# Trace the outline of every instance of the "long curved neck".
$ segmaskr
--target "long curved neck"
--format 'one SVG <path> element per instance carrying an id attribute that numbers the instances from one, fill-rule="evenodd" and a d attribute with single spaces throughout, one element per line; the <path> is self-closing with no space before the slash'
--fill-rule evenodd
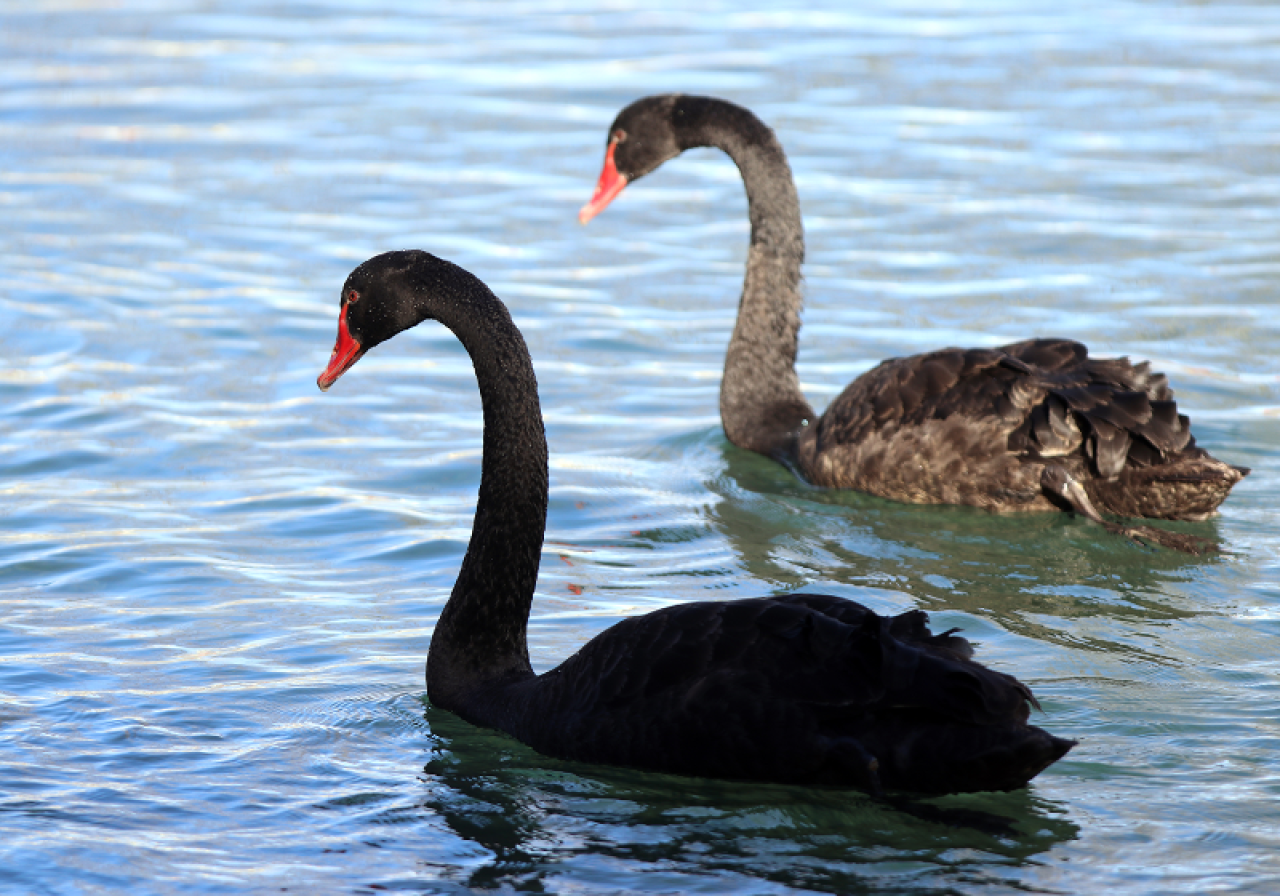
<path id="1" fill-rule="evenodd" d="M 534 372 L 524 340 L 503 305 L 477 280 L 475 285 L 485 293 L 475 301 L 434 308 L 432 315 L 456 334 L 472 358 L 483 405 L 484 431 L 481 483 L 471 538 L 455 586 L 434 630 L 427 663 L 428 694 L 433 703 L 476 721 L 494 724 L 499 719 L 479 717 L 498 710 L 483 698 L 496 688 L 534 677 L 528 654 L 527 627 L 545 529 L 548 495 L 547 449 Z"/>
<path id="2" fill-rule="evenodd" d="M 801 390 L 795 367 L 801 308 L 800 271 L 804 256 L 804 238 L 800 209 L 792 174 L 782 148 L 772 130 L 746 109 L 718 100 L 687 98 L 684 102 L 707 104 L 685 116 L 676 115 L 676 139 L 682 150 L 695 146 L 715 146 L 728 154 L 741 172 L 748 198 L 751 235 L 744 285 L 736 324 L 727 350 L 720 400 L 722 422 L 728 439 L 738 446 L 782 460 L 792 459 L 796 434 L 814 415 Z M 682 117 L 689 125 L 681 128 Z"/>

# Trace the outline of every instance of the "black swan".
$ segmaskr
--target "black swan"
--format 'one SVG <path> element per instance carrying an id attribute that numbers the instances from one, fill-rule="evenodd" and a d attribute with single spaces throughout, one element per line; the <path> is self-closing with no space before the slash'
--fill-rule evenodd
<path id="1" fill-rule="evenodd" d="M 475 724 L 500 729 L 548 756 L 687 775 L 861 788 L 874 794 L 884 789 L 935 792 L 1018 789 L 1075 745 L 1026 723 L 1034 698 L 1025 684 L 970 660 L 970 645 L 952 631 L 932 635 L 920 610 L 886 618 L 844 598 L 812 594 L 678 605 L 622 621 L 593 639 L 560 666 L 540 676 L 532 671 L 525 637 L 544 534 L 548 495 L 547 449 L 534 372 L 524 340 L 503 305 L 476 276 L 422 251 L 399 251 L 378 256 L 355 268 L 343 287 L 336 346 L 318 385 L 326 390 L 368 350 L 425 320 L 437 320 L 456 334 L 473 360 L 482 401 L 484 428 L 481 483 L 471 538 L 453 591 L 434 630 L 426 667 L 428 696 L 437 705 Z"/>
<path id="2" fill-rule="evenodd" d="M 749 204 L 750 246 L 737 321 L 727 351 L 720 397 L 721 417 L 727 438 L 736 445 L 786 463 L 814 485 L 855 490 L 910 503 L 971 505 L 1001 512 L 1072 509 L 1101 523 L 1098 509 L 1123 516 L 1199 521 L 1210 516 L 1249 469 L 1218 461 L 1196 445 L 1187 418 L 1179 414 L 1165 376 L 1151 371 L 1148 363 L 1089 358 L 1085 345 L 1066 339 L 1032 339 L 993 349 L 947 349 L 885 361 L 850 384 L 819 417 L 801 393 L 795 365 L 802 302 L 800 288 L 804 241 L 800 209 L 788 161 L 774 132 L 747 109 L 716 98 L 660 94 L 627 105 L 609 128 L 604 167 L 591 200 L 579 213 L 584 224 L 604 209 L 626 186 L 687 149 L 713 145 L 728 154 L 742 174 Z M 1194 551 L 1198 539 L 1143 527 L 1104 526 L 1134 537 Z"/>

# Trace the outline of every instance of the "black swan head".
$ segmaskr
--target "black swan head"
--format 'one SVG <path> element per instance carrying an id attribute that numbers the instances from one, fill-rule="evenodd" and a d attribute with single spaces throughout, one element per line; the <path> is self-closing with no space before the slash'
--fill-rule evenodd
<path id="1" fill-rule="evenodd" d="M 680 94 L 664 94 L 642 98 L 625 107 L 617 116 L 608 131 L 604 166 L 591 199 L 580 211 L 579 220 L 585 224 L 602 211 L 630 183 L 648 174 L 686 150 L 698 146 L 715 145 L 759 124 L 747 109 L 713 98 Z"/>
<path id="2" fill-rule="evenodd" d="M 460 302 L 463 286 L 484 286 L 474 275 L 447 261 L 421 251 L 407 250 L 384 253 L 368 260 L 353 270 L 346 280 L 341 292 L 337 339 L 328 365 L 316 382 L 325 392 L 369 350 L 428 319 L 437 319 L 439 306 Z"/>
<path id="3" fill-rule="evenodd" d="M 602 211 L 631 182 L 653 171 L 665 162 L 680 154 L 683 149 L 676 141 L 671 119 L 678 95 L 660 95 L 641 98 L 622 110 L 609 128 L 604 165 L 591 200 L 579 212 L 579 221 L 585 224 Z"/>

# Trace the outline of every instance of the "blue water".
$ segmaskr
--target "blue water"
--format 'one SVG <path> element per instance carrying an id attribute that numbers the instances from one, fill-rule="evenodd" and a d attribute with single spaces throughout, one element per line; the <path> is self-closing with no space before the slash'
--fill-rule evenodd
<path id="1" fill-rule="evenodd" d="M 0 890 L 17 893 L 645 892 L 1272 893 L 1280 889 L 1280 521 L 1280 212 L 1280 11 L 1274 5 L 1089 2 L 708 4 L 455 2 L 444 13 L 360 4 L 4 4 L 0 12 Z M 383 250 L 422 247 L 471 269 L 508 302 L 534 353 L 551 448 L 551 514 L 531 634 L 534 666 L 546 670 L 614 620 L 670 603 L 811 588 L 893 611 L 919 607 L 978 642 L 982 659 L 1031 683 L 1045 707 L 1039 723 L 1081 745 L 1022 792 L 933 801 L 1012 818 L 1007 833 L 930 822 L 849 793 L 690 780 L 554 761 L 424 704 L 423 659 L 470 532 L 482 445 L 478 396 L 467 357 L 444 329 L 424 326 L 371 353 L 326 396 L 314 386 L 333 344 L 339 287 L 354 264 Z M 713 150 L 692 151 L 630 189 L 585 230 L 575 220 L 597 177 L 608 122 L 632 98 L 670 89 L 718 94 L 751 107 L 777 129 L 796 173 L 809 242 L 800 377 L 818 407 L 878 359 L 946 345 L 994 344 L 1035 334 L 1079 337 L 1099 353 L 1150 358 L 1169 375 L 1204 447 L 1252 470 L 1213 522 L 1183 526 L 1224 548 L 1210 559 L 1141 550 L 1066 515 L 1017 519 L 813 491 L 768 462 L 727 445 L 717 420 L 717 388 L 746 253 L 746 207 L 736 169 Z"/>

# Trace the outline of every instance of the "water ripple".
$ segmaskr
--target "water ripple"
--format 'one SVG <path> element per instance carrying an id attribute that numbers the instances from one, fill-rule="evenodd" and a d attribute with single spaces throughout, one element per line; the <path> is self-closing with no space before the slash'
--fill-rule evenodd
<path id="1" fill-rule="evenodd" d="M 1269 891 L 1276 876 L 1277 630 L 1280 370 L 1274 275 L 1280 267 L 1277 16 L 1269 6 L 1097 1 L 1051 10 L 1025 3 L 713 4 L 515 0 L 417 12 L 325 1 L 302 7 L 54 4 L 0 11 L 0 395 L 0 743 L 0 888 L 17 892 L 419 889 L 662 892 Z M 550 520 L 529 638 L 534 666 L 546 670 L 619 618 L 677 602 L 806 589 L 844 595 L 886 612 L 920 607 L 977 642 L 981 658 L 1032 683 L 1049 726 L 1082 744 L 1023 793 L 952 798 L 936 805 L 1012 818 L 1005 836 L 932 822 L 847 794 L 680 779 L 556 762 L 423 703 L 423 659 L 472 527 L 481 448 L 479 399 L 469 358 L 442 327 L 424 327 L 372 352 L 325 397 L 313 385 L 333 343 L 338 291 L 349 268 L 379 250 L 424 247 L 474 270 L 508 302 L 534 354 L 552 455 Z M 574 218 L 598 174 L 607 123 L 629 99 L 664 90 L 727 94 L 775 126 L 794 167 L 808 238 L 800 378 L 818 406 L 880 359 L 951 344 L 994 345 L 1035 334 L 1079 337 L 1101 355 L 1144 357 L 1169 375 L 1204 447 L 1255 470 L 1213 521 L 1184 527 L 1224 547 L 1214 559 L 1142 552 L 1068 516 L 1010 520 L 960 508 L 919 508 L 810 489 L 778 466 L 728 446 L 718 424 L 718 386 L 741 283 L 748 224 L 739 174 L 718 152 L 693 151 L 632 187 L 586 230 Z"/>

